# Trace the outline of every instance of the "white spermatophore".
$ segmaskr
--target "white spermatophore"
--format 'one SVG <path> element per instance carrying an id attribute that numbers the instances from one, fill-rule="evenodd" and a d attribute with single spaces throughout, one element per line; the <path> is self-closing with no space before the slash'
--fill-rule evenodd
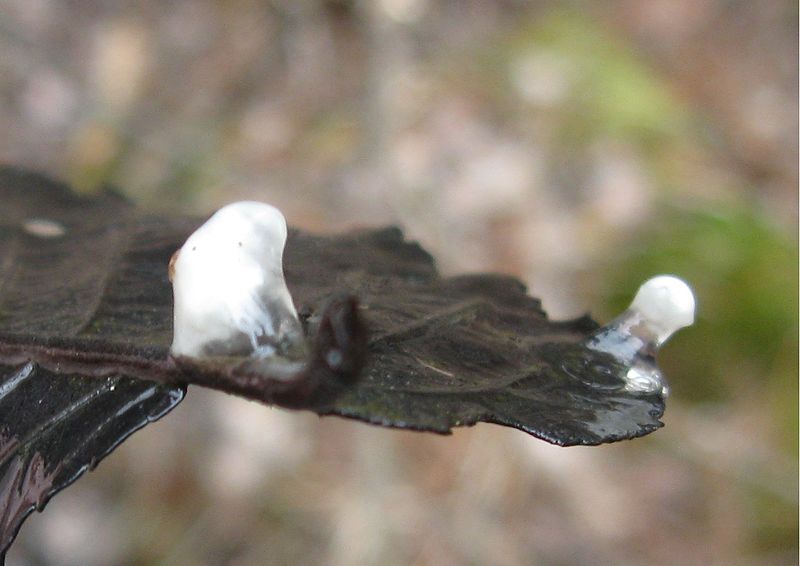
<path id="1" fill-rule="evenodd" d="M 642 322 L 655 338 L 656 346 L 660 346 L 675 332 L 681 328 L 688 327 L 694 323 L 695 311 L 695 297 L 687 283 L 677 277 L 669 275 L 661 275 L 652 278 L 645 282 L 639 289 L 630 307 L 630 311 L 635 311 L 641 316 Z"/>
<path id="2" fill-rule="evenodd" d="M 267 204 L 256 202 L 238 202 L 223 207 L 187 239 L 169 264 L 174 296 L 174 331 L 171 351 L 173 355 L 196 357 L 212 355 L 270 355 L 303 338 L 301 326 L 283 275 L 282 258 L 287 235 L 286 221 L 279 210 Z"/>
<path id="3" fill-rule="evenodd" d="M 624 377 L 628 391 L 647 393 L 661 393 L 665 398 L 669 392 L 663 376 L 657 367 L 652 357 L 669 337 L 679 329 L 693 324 L 695 313 L 695 298 L 691 288 L 682 280 L 672 275 L 660 275 L 647 280 L 639 289 L 629 308 L 618 317 L 595 333 L 588 342 L 588 348 L 610 353 L 629 366 Z"/>

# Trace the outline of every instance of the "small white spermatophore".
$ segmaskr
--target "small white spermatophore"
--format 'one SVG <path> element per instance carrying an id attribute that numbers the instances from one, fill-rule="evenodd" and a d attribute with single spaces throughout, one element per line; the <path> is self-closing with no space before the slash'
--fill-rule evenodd
<path id="1" fill-rule="evenodd" d="M 682 328 L 690 326 L 694 323 L 695 311 L 695 297 L 687 283 L 677 277 L 670 275 L 662 275 L 651 278 L 641 285 L 629 309 L 641 314 L 642 322 L 655 337 L 657 347 L 664 343 L 673 333 Z"/>
<path id="2" fill-rule="evenodd" d="M 663 376 L 654 363 L 653 356 L 669 337 L 678 330 L 693 324 L 695 315 L 695 297 L 690 287 L 683 280 L 671 275 L 660 275 L 650 279 L 641 285 L 630 307 L 617 318 L 596 332 L 587 343 L 594 350 L 610 353 L 629 366 L 625 378 L 627 390 L 645 393 L 660 393 L 665 397 L 669 392 Z"/>
<path id="3" fill-rule="evenodd" d="M 191 357 L 249 355 L 264 357 L 284 351 L 302 341 L 302 329 L 284 278 L 282 260 L 287 234 L 286 221 L 279 210 L 267 204 L 256 202 L 238 202 L 223 207 L 189 237 L 184 245 L 172 258 L 169 269 L 174 295 L 174 325 L 171 351 L 173 355 Z"/>

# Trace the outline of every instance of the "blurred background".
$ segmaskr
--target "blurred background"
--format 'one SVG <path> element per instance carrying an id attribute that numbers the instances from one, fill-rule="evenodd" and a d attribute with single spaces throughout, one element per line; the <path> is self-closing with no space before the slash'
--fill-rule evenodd
<path id="1" fill-rule="evenodd" d="M 379 429 L 345 420 L 292 413 L 193 388 L 172 415 L 140 432 L 26 523 L 8 561 L 15 565 L 238 565 L 797 564 L 798 556 L 798 98 L 798 4 L 781 0 L 616 0 L 599 3 L 507 0 L 176 0 L 165 2 L 0 0 L 0 161 L 46 172 L 88 193 L 111 183 L 146 210 L 205 215 L 233 199 L 260 199 L 281 207 L 292 225 L 320 232 L 397 223 L 436 256 L 443 274 L 496 270 L 521 277 L 556 319 L 590 312 L 602 322 L 622 311 L 641 282 L 654 273 L 676 273 L 692 283 L 700 301 L 697 325 L 676 336 L 659 357 L 672 386 L 664 429 L 643 439 L 595 448 L 555 448 L 511 429 L 482 424 L 447 437 Z"/>

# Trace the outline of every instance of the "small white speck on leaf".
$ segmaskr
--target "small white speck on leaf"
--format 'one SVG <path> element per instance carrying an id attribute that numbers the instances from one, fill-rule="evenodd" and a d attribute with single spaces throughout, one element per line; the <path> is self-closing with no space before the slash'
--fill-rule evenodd
<path id="1" fill-rule="evenodd" d="M 30 218 L 23 221 L 22 226 L 23 230 L 29 234 L 37 237 L 46 239 L 62 237 L 66 234 L 66 228 L 60 223 L 53 220 L 41 218 Z"/>

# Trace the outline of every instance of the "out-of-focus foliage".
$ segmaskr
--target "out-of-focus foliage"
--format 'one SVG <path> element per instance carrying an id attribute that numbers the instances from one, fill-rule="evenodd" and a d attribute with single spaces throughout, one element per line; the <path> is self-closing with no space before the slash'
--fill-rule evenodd
<path id="1" fill-rule="evenodd" d="M 541 104 L 550 105 L 558 114 L 561 142 L 573 151 L 602 136 L 634 143 L 646 149 L 660 149 L 659 143 L 688 130 L 686 111 L 675 100 L 669 84 L 608 30 L 596 25 L 590 15 L 576 11 L 557 12 L 539 20 L 535 20 L 521 30 L 511 44 L 512 54 L 518 58 L 512 77 L 522 82 L 525 72 L 531 70 L 554 74 L 559 77 L 557 81 L 548 81 L 543 84 L 520 84 L 535 110 L 541 110 Z"/>

